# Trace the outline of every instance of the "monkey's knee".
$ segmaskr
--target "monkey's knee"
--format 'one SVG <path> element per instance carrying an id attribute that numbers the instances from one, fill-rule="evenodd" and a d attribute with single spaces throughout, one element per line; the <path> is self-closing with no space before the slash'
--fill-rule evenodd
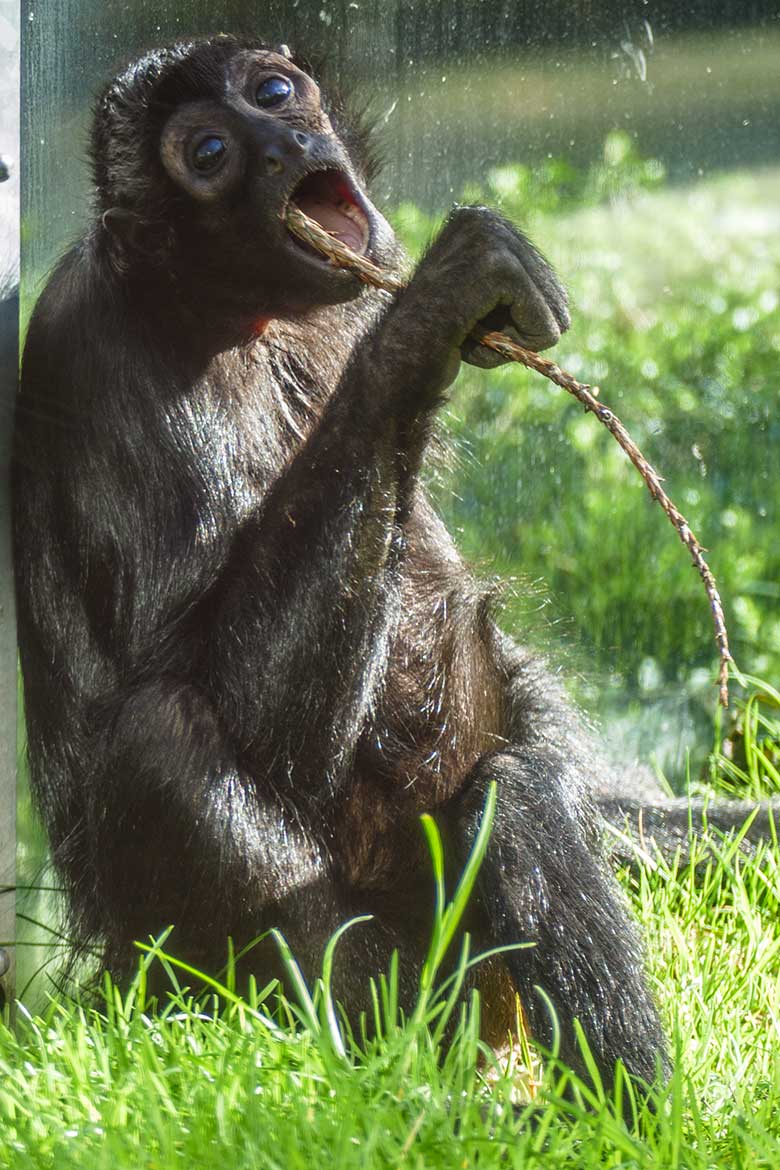
<path id="1" fill-rule="evenodd" d="M 597 839 L 594 830 L 595 819 L 585 786 L 580 781 L 571 763 L 556 753 L 520 748 L 505 748 L 485 755 L 477 761 L 460 791 L 448 806 L 459 822 L 462 832 L 475 834 L 479 827 L 491 785 L 495 782 L 497 793 L 493 833 L 501 835 L 509 834 L 519 838 L 528 835 L 530 844 L 535 845 L 546 833 L 582 836 L 590 849 Z"/>

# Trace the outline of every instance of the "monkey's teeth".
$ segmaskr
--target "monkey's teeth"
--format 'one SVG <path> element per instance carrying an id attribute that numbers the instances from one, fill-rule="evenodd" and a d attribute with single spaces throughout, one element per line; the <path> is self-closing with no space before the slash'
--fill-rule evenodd
<path id="1" fill-rule="evenodd" d="M 343 200 L 339 205 L 339 211 L 346 216 L 360 229 L 361 235 L 361 245 L 360 252 L 364 252 L 368 246 L 370 235 L 368 225 L 366 218 L 356 206 Z"/>

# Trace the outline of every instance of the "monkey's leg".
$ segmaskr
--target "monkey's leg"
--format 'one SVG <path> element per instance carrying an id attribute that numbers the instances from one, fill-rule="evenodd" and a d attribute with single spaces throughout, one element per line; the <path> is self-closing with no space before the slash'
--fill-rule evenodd
<path id="1" fill-rule="evenodd" d="M 589 846 L 583 823 L 561 778 L 561 762 L 539 747 L 525 751 L 508 750 L 482 758 L 463 790 L 446 808 L 455 846 L 455 859 L 462 866 L 476 836 L 490 781 L 498 782 L 498 801 L 492 834 L 478 880 L 478 907 L 487 928 L 480 945 L 533 944 L 525 949 L 506 953 L 505 961 L 536 1039 L 551 1048 L 556 1034 L 547 1001 L 556 1013 L 560 1036 L 560 1056 L 582 1075 L 585 1069 L 573 1026 L 574 1018 L 580 1021 L 605 1085 L 613 1083 L 615 1062 L 620 1058 L 629 1072 L 649 1083 L 666 1063 L 664 1039 L 658 1015 L 646 982 L 638 936 L 615 882 Z"/>
<path id="2" fill-rule="evenodd" d="M 80 843 L 65 842 L 56 859 L 70 881 L 74 902 L 88 933 L 106 939 L 109 965 L 118 971 L 132 954 L 131 943 L 174 925 L 173 947 L 180 943 L 196 958 L 225 960 L 227 936 L 252 938 L 266 908 L 321 880 L 327 871 L 324 853 L 313 832 L 271 785 L 259 786 L 240 764 L 211 707 L 198 689 L 165 675 L 123 692 L 103 708 L 91 743 L 93 770 L 84 783 L 85 823 Z"/>
<path id="3" fill-rule="evenodd" d="M 75 906 L 88 935 L 105 941 L 107 967 L 120 977 L 134 970 L 137 956 L 132 944 L 174 926 L 168 949 L 212 975 L 227 960 L 229 935 L 238 950 L 275 926 L 283 932 L 308 982 L 320 976 L 323 953 L 331 935 L 349 919 L 377 910 L 366 896 L 338 879 L 322 837 L 328 837 L 325 823 L 309 824 L 301 810 L 291 807 L 291 793 L 258 782 L 240 767 L 212 709 L 196 688 L 165 678 L 150 681 L 121 697 L 104 715 L 102 734 L 93 746 L 96 769 L 86 788 L 86 831 L 79 846 L 57 858 L 69 878 Z M 394 922 L 383 906 L 371 922 L 360 923 L 342 938 L 335 956 L 334 993 L 357 1026 L 359 1012 L 370 1008 L 369 978 L 387 970 L 394 948 L 401 952 L 402 1003 L 410 1007 L 425 946 L 403 920 Z M 286 975 L 275 941 L 267 939 L 251 949 L 239 967 L 239 975 L 254 972 L 262 981 Z"/>
<path id="4" fill-rule="evenodd" d="M 360 1017 L 365 1014 L 367 1034 L 374 1035 L 374 1012 L 370 982 L 388 973 L 394 951 L 398 952 L 396 995 L 398 1007 L 408 1017 L 413 1010 L 419 990 L 419 974 L 426 956 L 430 935 L 430 923 L 426 921 L 424 930 L 419 929 L 414 910 L 409 916 L 413 923 L 405 922 L 400 912 L 385 913 L 386 906 L 378 904 L 369 892 L 350 889 L 328 875 L 325 881 L 298 889 L 273 908 L 274 924 L 282 931 L 308 985 L 312 988 L 322 973 L 322 961 L 326 946 L 334 933 L 348 923 L 353 923 L 340 937 L 334 953 L 331 980 L 332 997 L 343 1009 L 356 1036 L 360 1035 Z M 291 993 L 284 971 L 280 971 L 280 979 Z M 422 896 L 430 895 L 427 888 Z"/>

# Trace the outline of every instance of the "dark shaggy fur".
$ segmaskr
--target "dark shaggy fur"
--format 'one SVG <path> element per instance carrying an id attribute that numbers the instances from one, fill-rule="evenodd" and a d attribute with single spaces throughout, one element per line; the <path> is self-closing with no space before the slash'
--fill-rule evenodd
<path id="1" fill-rule="evenodd" d="M 468 340 L 471 328 L 486 317 L 537 349 L 552 344 L 568 323 L 565 295 L 544 260 L 515 228 L 482 207 L 456 209 L 404 292 L 394 299 L 370 293 L 297 248 L 280 225 L 284 202 L 301 176 L 331 166 L 365 184 L 359 136 L 348 136 L 353 159 L 310 99 L 261 115 L 233 97 L 235 63 L 263 49 L 224 37 L 155 51 L 127 68 L 98 101 L 93 138 L 96 194 L 94 226 L 61 262 L 36 306 L 26 345 L 16 441 L 14 496 L 20 634 L 33 788 L 70 901 L 75 937 L 105 947 L 105 965 L 120 975 L 134 964 L 132 942 L 175 923 L 174 945 L 191 961 L 215 969 L 223 963 L 229 934 L 239 947 L 273 925 L 282 928 L 308 977 L 317 972 L 326 939 L 346 918 L 369 911 L 374 921 L 348 933 L 338 951 L 336 994 L 353 1016 L 367 1006 L 368 981 L 398 947 L 407 1007 L 430 930 L 431 878 L 418 816 L 432 811 L 442 828 L 453 874 L 469 854 L 490 782 L 498 781 L 498 809 L 472 919 L 479 948 L 530 940 L 533 947 L 507 955 L 506 968 L 537 1038 L 551 1041 L 548 1001 L 560 1016 L 563 1057 L 581 1068 L 572 1023 L 579 1017 L 607 1082 L 619 1057 L 632 1073 L 651 1080 L 665 1048 L 633 925 L 599 853 L 599 822 L 589 795 L 601 768 L 557 684 L 542 666 L 497 630 L 485 591 L 470 575 L 420 488 L 418 474 L 433 419 L 463 356 L 482 365 L 490 360 Z M 225 124 L 241 152 L 241 172 L 217 197 L 195 198 L 164 166 L 160 137 L 176 112 L 202 101 L 233 102 Z M 373 257 L 391 264 L 399 249 L 380 214 L 366 201 Z M 272 950 L 260 947 L 246 961 L 260 974 L 274 970 Z M 507 1004 L 496 994 L 485 1010 L 500 1033 Z"/>

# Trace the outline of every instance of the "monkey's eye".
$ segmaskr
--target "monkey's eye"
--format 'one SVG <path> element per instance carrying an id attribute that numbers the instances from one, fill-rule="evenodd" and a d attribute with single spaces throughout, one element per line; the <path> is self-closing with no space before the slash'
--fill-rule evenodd
<path id="1" fill-rule="evenodd" d="M 195 170 L 203 174 L 215 172 L 223 162 L 227 152 L 227 144 L 221 137 L 214 135 L 208 135 L 199 141 L 194 148 L 192 154 L 192 160 Z"/>
<path id="2" fill-rule="evenodd" d="M 268 78 L 258 86 L 255 97 L 258 106 L 263 109 L 276 107 L 284 103 L 291 95 L 293 91 L 292 83 L 286 78 L 277 76 Z"/>

